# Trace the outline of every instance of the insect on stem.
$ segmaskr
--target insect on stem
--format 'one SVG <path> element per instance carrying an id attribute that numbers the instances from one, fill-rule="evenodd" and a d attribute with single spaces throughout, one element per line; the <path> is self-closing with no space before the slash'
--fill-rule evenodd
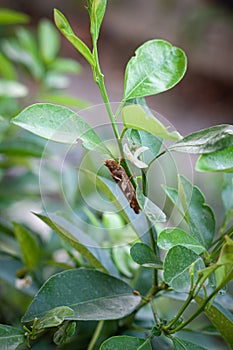
<path id="1" fill-rule="evenodd" d="M 130 180 L 130 179 L 126 173 L 125 169 L 118 163 L 114 160 L 106 160 L 104 164 L 109 170 L 111 175 L 114 180 L 119 186 L 124 194 L 129 203 L 131 208 L 133 209 L 136 214 L 139 214 L 140 208 L 139 204 L 136 197 L 136 192 Z"/>

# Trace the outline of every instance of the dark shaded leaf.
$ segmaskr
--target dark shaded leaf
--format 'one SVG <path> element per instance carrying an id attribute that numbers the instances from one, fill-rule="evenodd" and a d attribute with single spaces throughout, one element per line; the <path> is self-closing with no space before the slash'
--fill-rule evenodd
<path id="1" fill-rule="evenodd" d="M 32 321 L 35 317 L 39 318 L 43 316 L 50 310 L 60 306 L 68 306 L 74 311 L 74 315 L 65 317 L 68 320 L 103 320 L 118 319 L 126 316 L 132 312 L 139 303 L 141 298 L 133 294 L 133 289 L 123 281 L 112 276 L 108 275 L 96 270 L 82 268 L 80 269 L 68 270 L 57 274 L 49 278 L 41 288 L 29 307 L 22 320 L 24 322 Z"/>
<path id="2" fill-rule="evenodd" d="M 205 313 L 214 326 L 216 327 L 221 334 L 224 339 L 231 349 L 233 342 L 233 331 L 232 333 L 233 318 L 232 313 L 225 309 L 219 304 L 215 302 L 214 301 L 211 305 L 206 308 L 205 309 Z M 198 296 L 196 298 L 195 296 L 195 301 L 200 305 L 201 305 L 203 301 L 202 297 Z"/>
<path id="3" fill-rule="evenodd" d="M 198 345 L 186 340 L 176 337 L 172 337 L 171 339 L 173 342 L 175 349 L 176 350 L 206 350 L 208 349 L 203 347 L 199 345 Z"/>
<path id="4" fill-rule="evenodd" d="M 149 341 L 147 341 L 144 339 L 128 336 L 116 336 L 108 339 L 103 342 L 99 350 L 121 350 L 125 349 L 130 350 L 152 350 L 151 346 Z"/>
<path id="5" fill-rule="evenodd" d="M 142 265 L 146 267 L 162 268 L 162 262 L 157 258 L 155 254 L 149 246 L 143 243 L 135 243 L 131 248 L 130 253 L 133 259 L 137 264 Z"/>
<path id="6" fill-rule="evenodd" d="M 40 248 L 32 234 L 26 229 L 18 223 L 14 223 L 14 233 L 19 244 L 21 249 L 22 255 L 22 259 L 24 264 L 29 270 L 33 270 L 36 266 L 40 256 Z"/>

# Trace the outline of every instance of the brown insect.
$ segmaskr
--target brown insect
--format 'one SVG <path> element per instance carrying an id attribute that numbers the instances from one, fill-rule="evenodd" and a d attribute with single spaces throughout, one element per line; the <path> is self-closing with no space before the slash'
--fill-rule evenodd
<path id="1" fill-rule="evenodd" d="M 139 214 L 140 209 L 136 196 L 136 192 L 130 180 L 130 179 L 126 173 L 124 168 L 118 163 L 114 160 L 106 160 L 104 164 L 109 170 L 113 179 L 120 187 L 122 191 L 127 199 L 129 203 L 131 208 L 133 209 L 136 214 Z"/>

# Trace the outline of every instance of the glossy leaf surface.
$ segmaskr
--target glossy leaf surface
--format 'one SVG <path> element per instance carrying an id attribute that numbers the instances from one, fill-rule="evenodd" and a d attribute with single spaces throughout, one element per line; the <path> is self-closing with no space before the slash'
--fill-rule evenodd
<path id="1" fill-rule="evenodd" d="M 137 199 L 140 207 L 144 213 L 152 223 L 161 222 L 166 222 L 166 216 L 164 212 L 155 204 L 148 198 L 145 196 L 143 194 L 139 188 L 139 186 L 136 190 Z"/>
<path id="2" fill-rule="evenodd" d="M 214 215 L 211 208 L 205 203 L 205 199 L 203 194 L 197 187 L 192 185 L 187 179 L 181 176 L 179 182 L 179 191 L 173 188 L 164 187 L 166 193 L 181 213 L 188 224 L 192 234 L 193 238 L 199 242 L 203 246 L 208 249 L 213 239 L 215 232 L 215 220 Z"/>
<path id="3" fill-rule="evenodd" d="M 143 146 L 149 148 L 148 152 L 144 152 L 141 156 L 142 161 L 148 164 L 153 161 L 158 154 L 161 148 L 162 143 L 162 139 L 153 135 L 150 133 L 145 131 L 132 129 L 128 129 L 126 133 L 126 135 L 130 148 L 139 148 Z"/>
<path id="4" fill-rule="evenodd" d="M 178 228 L 168 228 L 160 232 L 158 239 L 158 245 L 161 249 L 168 250 L 174 246 L 179 245 L 181 245 L 193 251 L 197 254 L 199 254 L 206 250 L 204 246 L 203 246 L 196 240 L 190 235 L 184 231 Z"/>
<path id="5" fill-rule="evenodd" d="M 59 325 L 64 321 L 66 317 L 71 317 L 74 315 L 74 311 L 69 307 L 65 306 L 58 306 L 60 307 L 56 307 L 47 312 L 39 321 L 36 326 L 37 329 L 41 329 L 55 327 Z"/>
<path id="6" fill-rule="evenodd" d="M 193 268 L 194 276 L 194 281 L 196 281 L 198 277 L 198 271 L 204 269 L 205 265 L 202 259 L 195 253 L 191 250 L 181 245 L 178 245 L 171 248 L 168 252 L 165 257 L 164 264 L 164 281 L 169 285 L 176 291 L 181 292 L 188 292 L 190 288 L 190 268 L 194 263 L 194 270 Z"/>
<path id="7" fill-rule="evenodd" d="M 25 109 L 12 120 L 13 123 L 35 134 L 47 139 L 63 143 L 73 143 L 80 139 L 83 141 L 83 146 L 88 149 L 95 150 L 101 150 L 106 152 L 106 148 L 102 143 L 102 141 L 91 126 L 76 113 L 66 107 L 58 105 L 43 103 L 45 104 L 35 104 L 30 106 Z"/>
<path id="8" fill-rule="evenodd" d="M 143 243 L 135 243 L 131 248 L 130 253 L 133 259 L 137 264 L 150 267 L 160 268 L 162 267 L 162 263 L 156 256 L 152 249 L 147 245 Z"/>
<path id="9" fill-rule="evenodd" d="M 131 287 L 121 280 L 96 270 L 82 268 L 69 270 L 54 275 L 47 280 L 33 300 L 22 320 L 24 322 L 32 321 L 35 317 L 39 318 L 43 316 L 50 310 L 60 306 L 68 306 L 74 311 L 74 315 L 65 317 L 65 319 L 74 320 L 105 320 L 118 319 L 124 317 L 132 312 L 142 299 L 138 296 L 134 295 Z"/>
<path id="10" fill-rule="evenodd" d="M 135 56 L 131 58 L 127 65 L 125 73 L 124 100 L 138 97 L 142 97 L 160 93 L 169 89 L 176 85 L 182 78 L 186 69 L 186 57 L 183 51 L 167 42 L 162 40 L 150 40 L 139 47 L 135 52 Z"/>
<path id="11" fill-rule="evenodd" d="M 126 105 L 122 111 L 122 118 L 125 128 L 131 129 L 142 130 L 151 134 L 155 136 L 167 139 L 175 140 L 180 139 L 181 136 L 178 132 L 174 131 L 170 133 L 166 127 L 157 119 L 153 116 L 147 114 L 141 106 L 137 105 Z"/>
<path id="12" fill-rule="evenodd" d="M 214 152 L 207 154 L 201 155 L 197 161 L 195 169 L 199 171 L 220 172 L 233 172 L 233 146 L 231 146 L 215 152 Z"/>
<path id="13" fill-rule="evenodd" d="M 228 147 L 233 144 L 233 125 L 223 124 L 225 125 L 219 125 L 204 129 L 193 133 L 185 137 L 181 140 L 176 142 L 175 144 L 170 147 L 170 149 L 182 152 L 193 153 L 193 154 L 208 153 L 214 152 L 221 149 Z"/>
<path id="14" fill-rule="evenodd" d="M 90 31 L 93 37 L 94 41 L 97 41 L 99 36 L 100 28 L 102 23 L 106 8 L 107 2 L 107 0 L 92 0 L 90 6 L 90 8 L 88 8 L 90 16 L 91 25 L 90 27 Z"/>
<path id="15" fill-rule="evenodd" d="M 1 349 L 11 350 L 15 350 L 19 345 L 24 343 L 25 341 L 24 332 L 16 328 L 9 326 L 0 324 L 0 341 Z"/>
<path id="16" fill-rule="evenodd" d="M 58 28 L 62 33 L 71 43 L 84 57 L 91 66 L 94 66 L 94 60 L 92 54 L 90 50 L 84 42 L 75 35 L 68 21 L 64 15 L 59 11 L 56 8 L 54 11 L 54 18 L 56 25 Z"/>

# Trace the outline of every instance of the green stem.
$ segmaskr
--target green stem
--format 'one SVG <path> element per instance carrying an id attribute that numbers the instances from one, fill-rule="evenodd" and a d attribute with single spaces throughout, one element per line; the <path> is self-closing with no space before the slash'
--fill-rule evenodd
<path id="1" fill-rule="evenodd" d="M 157 254 L 157 243 L 154 237 L 154 234 L 153 229 L 151 223 L 147 217 L 147 222 L 149 231 L 151 248 L 153 248 L 152 249 L 156 256 Z M 142 177 L 142 191 L 144 196 L 147 196 L 147 191 L 148 189 L 146 171 L 142 169 L 141 171 Z M 158 273 L 157 269 L 154 269 L 153 278 L 153 286 L 157 286 L 158 284 Z"/>
<path id="2" fill-rule="evenodd" d="M 218 288 L 217 288 L 204 300 L 202 304 L 187 320 L 182 323 L 176 328 L 170 331 L 169 330 L 169 334 L 172 334 L 177 332 L 185 327 L 191 322 L 198 316 L 202 313 L 209 302 L 225 285 L 227 280 L 227 278 L 224 280 L 226 280 L 224 283 L 224 281 L 220 284 Z M 166 328 L 167 330 L 167 327 Z"/>
<path id="3" fill-rule="evenodd" d="M 104 75 L 102 74 L 99 62 L 98 52 L 97 45 L 95 41 L 93 41 L 93 54 L 95 59 L 96 65 L 93 69 L 93 72 L 94 80 L 97 84 L 106 107 L 107 112 L 112 125 L 113 131 L 117 141 L 120 153 L 121 156 L 123 160 L 122 159 L 123 166 L 127 174 L 133 180 L 131 180 L 134 186 L 135 189 L 137 185 L 137 184 L 133 177 L 131 170 L 128 165 L 124 158 L 124 154 L 122 144 L 122 139 L 118 130 L 116 123 L 115 117 L 112 110 L 109 100 L 104 81 Z M 122 105 L 123 101 L 121 104 Z"/>
<path id="4" fill-rule="evenodd" d="M 121 144 L 123 139 L 123 138 L 125 134 L 125 133 L 128 129 L 125 127 L 122 131 L 121 135 L 120 136 Z"/>
<path id="5" fill-rule="evenodd" d="M 102 321 L 99 321 L 93 335 L 91 340 L 88 346 L 87 350 L 92 350 L 94 347 L 99 337 L 102 330 L 104 324 L 104 320 L 100 320 Z"/>
<path id="6" fill-rule="evenodd" d="M 95 40 L 93 40 L 93 53 L 96 65 L 97 66 L 93 67 L 93 72 L 94 80 L 97 84 L 106 107 L 107 112 L 109 116 L 112 126 L 115 136 L 119 144 L 120 135 L 115 121 L 115 117 L 112 110 L 104 82 L 104 76 L 101 70 L 99 62 L 98 51 L 97 44 Z"/>
<path id="7" fill-rule="evenodd" d="M 114 117 L 116 118 L 114 119 L 117 119 L 119 114 L 120 114 L 121 111 L 125 103 L 125 102 L 126 101 L 122 100 L 119 105 L 117 109 Z"/>
<path id="8" fill-rule="evenodd" d="M 166 331 L 168 330 L 174 325 L 184 312 L 189 305 L 193 298 L 193 293 L 190 293 L 188 296 L 188 297 L 176 315 L 169 323 L 167 326 L 162 329 Z M 170 331 L 169 334 L 171 333 Z"/>
<path id="9" fill-rule="evenodd" d="M 153 302 L 153 300 L 151 300 L 151 303 L 150 301 L 152 311 L 155 321 L 157 325 L 157 327 L 160 327 L 161 324 L 160 319 L 158 315 L 157 311 Z"/>
<path id="10" fill-rule="evenodd" d="M 198 286 L 199 283 L 201 279 L 201 277 L 199 277 L 195 284 L 195 285 L 192 286 L 188 296 L 183 305 L 182 305 L 180 309 L 174 318 L 163 328 L 165 331 L 170 329 L 178 320 L 187 308 L 194 297 L 195 291 Z M 200 290 L 199 288 L 198 291 Z"/>

